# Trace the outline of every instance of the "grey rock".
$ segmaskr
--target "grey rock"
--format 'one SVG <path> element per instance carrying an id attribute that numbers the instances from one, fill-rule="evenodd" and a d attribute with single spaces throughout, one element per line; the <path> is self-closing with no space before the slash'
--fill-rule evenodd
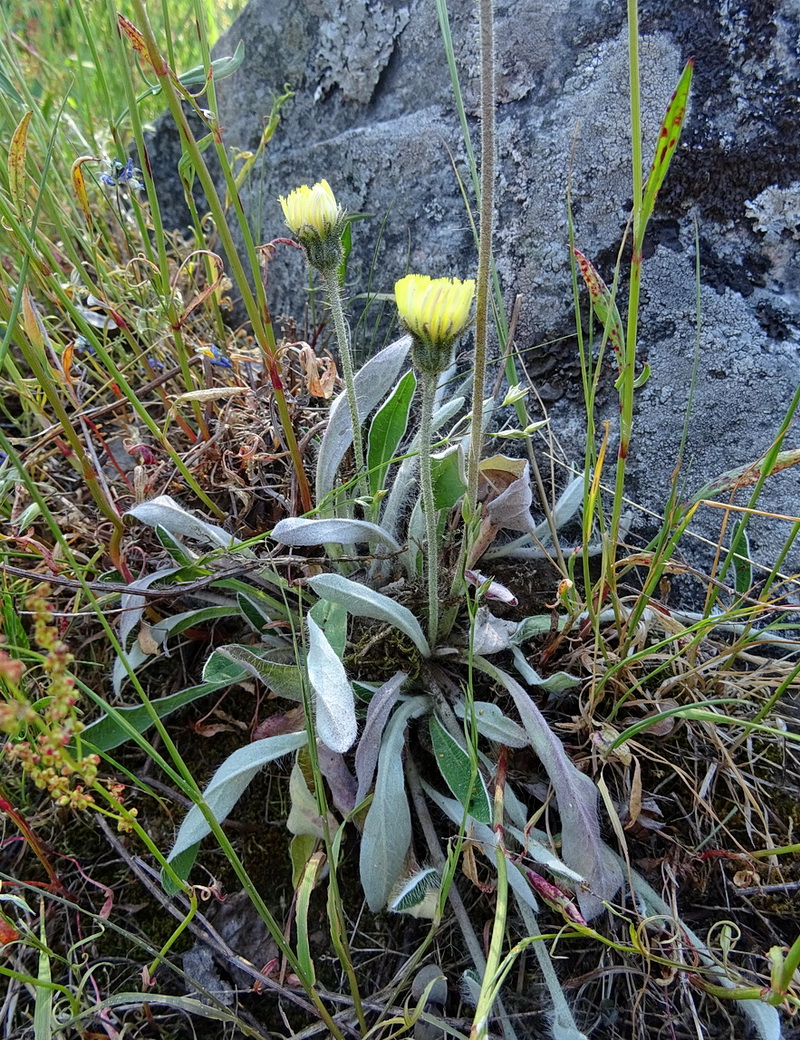
<path id="1" fill-rule="evenodd" d="M 695 77 L 686 128 L 648 232 L 643 277 L 640 357 L 652 367 L 652 378 L 638 394 L 629 486 L 630 499 L 657 513 L 664 507 L 688 398 L 697 328 L 695 225 L 699 243 L 700 357 L 682 478 L 689 493 L 725 470 L 757 459 L 767 450 L 798 383 L 800 191 L 800 11 L 795 0 L 755 0 L 744 6 L 725 0 L 640 0 L 642 107 L 645 162 L 649 162 L 662 116 L 686 59 L 695 56 Z M 215 52 L 232 53 L 241 38 L 248 48 L 245 64 L 234 77 L 219 84 L 219 115 L 228 147 L 254 148 L 273 96 L 288 83 L 297 92 L 243 197 L 261 242 L 286 234 L 276 196 L 326 177 L 343 205 L 373 219 L 356 223 L 349 275 L 355 290 L 388 291 L 407 269 L 435 275 L 470 276 L 476 267 L 475 247 L 458 180 L 473 195 L 434 6 L 430 0 L 252 0 Z M 628 217 L 631 193 L 625 4 L 620 0 L 520 0 L 497 5 L 498 99 L 497 265 L 507 306 L 523 294 L 516 342 L 543 394 L 563 458 L 581 462 L 585 432 L 574 329 L 566 193 L 571 183 L 576 242 L 610 283 Z M 473 2 L 449 0 L 452 35 L 473 137 L 477 141 L 477 29 Z M 268 291 L 275 314 L 301 311 L 305 278 L 302 258 L 284 249 L 270 262 Z M 161 181 L 168 221 L 185 224 L 175 166 L 175 134 L 164 121 L 150 142 L 152 163 Z M 762 507 L 791 516 L 798 511 L 800 479 L 789 470 L 769 480 Z M 768 567 L 789 530 L 786 522 L 758 520 L 753 526 L 753 554 Z M 609 369 L 600 386 L 600 419 L 616 416 L 614 373 Z M 721 526 L 718 511 L 703 511 L 696 518 L 697 533 L 712 540 Z M 619 300 L 623 315 L 626 302 L 623 277 Z M 784 447 L 798 446 L 792 432 Z"/>
<path id="2" fill-rule="evenodd" d="M 227 897 L 225 901 L 211 904 L 204 916 L 206 922 L 214 928 L 208 944 L 197 940 L 183 955 L 183 966 L 190 991 L 193 984 L 205 990 L 226 1006 L 231 1007 L 237 1002 L 237 991 L 246 992 L 252 989 L 255 972 L 276 956 L 277 948 L 264 923 L 254 911 L 246 892 L 240 891 Z M 249 972 L 237 965 L 238 958 L 247 962 L 255 971 Z"/>

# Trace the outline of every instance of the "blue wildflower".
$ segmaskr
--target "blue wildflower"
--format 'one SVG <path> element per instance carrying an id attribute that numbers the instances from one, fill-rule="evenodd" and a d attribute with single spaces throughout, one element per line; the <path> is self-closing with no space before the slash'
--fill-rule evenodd
<path id="1" fill-rule="evenodd" d="M 234 367 L 231 362 L 216 345 L 199 348 L 198 353 L 202 356 L 209 358 L 215 366 L 230 370 Z"/>
<path id="2" fill-rule="evenodd" d="M 102 183 L 110 187 L 128 187 L 133 190 L 140 191 L 143 186 L 136 175 L 141 173 L 141 170 L 133 165 L 133 160 L 129 157 L 125 163 L 116 159 L 107 161 L 111 173 L 100 173 L 99 178 Z"/>
<path id="3" fill-rule="evenodd" d="M 92 356 L 96 354 L 96 350 L 84 336 L 79 334 L 74 341 L 74 350 L 78 353 L 84 353 Z"/>

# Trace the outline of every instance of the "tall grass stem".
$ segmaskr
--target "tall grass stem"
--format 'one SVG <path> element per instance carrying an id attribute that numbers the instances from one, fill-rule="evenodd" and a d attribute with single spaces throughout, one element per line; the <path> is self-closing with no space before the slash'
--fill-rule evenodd
<path id="1" fill-rule="evenodd" d="M 474 513 L 477 504 L 479 468 L 482 451 L 483 431 L 483 405 L 485 389 L 488 346 L 489 309 L 494 205 L 495 197 L 495 61 L 493 0 L 478 0 L 480 28 L 480 82 L 481 148 L 478 265 L 476 281 L 476 311 L 473 390 L 471 432 L 467 479 L 467 501 L 470 513 Z"/>
<path id="2" fill-rule="evenodd" d="M 638 0 L 628 0 L 629 75 L 633 208 L 632 220 L 633 240 L 625 342 L 620 379 L 620 418 L 619 441 L 614 494 L 610 527 L 610 557 L 606 577 L 613 588 L 615 584 L 615 564 L 624 498 L 626 464 L 632 435 L 635 375 L 641 278 L 643 238 L 644 234 L 641 105 L 639 54 Z"/>

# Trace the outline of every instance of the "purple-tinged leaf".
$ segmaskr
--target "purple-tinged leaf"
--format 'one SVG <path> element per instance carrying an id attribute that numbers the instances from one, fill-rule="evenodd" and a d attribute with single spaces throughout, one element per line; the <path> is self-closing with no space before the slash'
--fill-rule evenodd
<path id="1" fill-rule="evenodd" d="M 317 753 L 320 770 L 327 782 L 330 789 L 335 807 L 344 815 L 348 815 L 356 805 L 356 780 L 347 766 L 341 753 L 332 751 L 325 744 L 318 744 Z"/>
<path id="2" fill-rule="evenodd" d="M 587 879 L 592 891 L 578 894 L 579 905 L 585 918 L 590 919 L 602 911 L 602 901 L 612 899 L 622 883 L 623 875 L 602 842 L 598 818 L 598 791 L 591 779 L 577 769 L 568 757 L 563 746 L 523 687 L 506 673 L 477 656 L 473 660 L 474 666 L 501 684 L 512 697 L 532 747 L 547 772 L 556 797 L 562 825 L 562 856 L 567 865 Z"/>
<path id="3" fill-rule="evenodd" d="M 396 703 L 407 677 L 406 673 L 398 672 L 382 685 L 373 696 L 369 704 L 364 729 L 355 754 L 355 766 L 358 785 L 355 800 L 356 805 L 360 804 L 366 797 L 372 784 L 375 768 L 377 764 L 384 729 L 392 709 Z"/>
<path id="4" fill-rule="evenodd" d="M 512 606 L 518 606 L 518 599 L 507 587 L 489 578 L 477 571 L 466 569 L 465 576 L 467 583 L 477 587 L 486 585 L 483 594 L 486 599 L 503 603 Z"/>
<path id="5" fill-rule="evenodd" d="M 536 872 L 530 869 L 526 869 L 526 874 L 532 886 L 545 902 L 561 913 L 569 921 L 584 927 L 587 923 L 572 900 L 559 888 Z"/>

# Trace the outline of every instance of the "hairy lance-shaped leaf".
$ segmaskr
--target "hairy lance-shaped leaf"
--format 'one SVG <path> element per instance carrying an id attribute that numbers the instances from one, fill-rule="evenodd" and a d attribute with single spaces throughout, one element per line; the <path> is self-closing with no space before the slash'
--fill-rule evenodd
<path id="1" fill-rule="evenodd" d="M 532 747 L 546 770 L 555 793 L 562 825 L 562 853 L 565 863 L 588 881 L 591 891 L 577 894 L 581 910 L 587 921 L 602 911 L 602 900 L 612 899 L 622 883 L 623 874 L 611 858 L 601 839 L 598 817 L 598 791 L 591 779 L 577 769 L 568 757 L 560 741 L 551 729 L 546 720 L 522 686 L 508 674 L 476 655 L 473 665 L 501 684 L 512 697 Z"/>
<path id="2" fill-rule="evenodd" d="M 379 758 L 376 784 L 371 805 L 365 821 L 360 850 L 360 877 L 367 902 L 373 913 L 383 910 L 404 867 L 411 841 L 411 815 L 406 792 L 403 765 L 403 750 L 406 728 L 410 719 L 422 715 L 430 709 L 430 698 L 420 695 L 402 703 L 396 711 L 386 729 Z"/>
<path id="3" fill-rule="evenodd" d="M 351 545 L 362 543 L 373 545 L 383 545 L 395 552 L 399 552 L 401 548 L 392 535 L 381 527 L 369 522 L 360 520 L 288 517 L 280 521 L 272 531 L 273 538 L 289 546 L 315 546 L 330 543 L 341 545 Z"/>
<path id="4" fill-rule="evenodd" d="M 367 361 L 354 378 L 359 419 L 363 424 L 370 413 L 389 391 L 393 385 L 411 347 L 411 337 L 406 335 L 388 346 Z M 353 436 L 347 396 L 342 392 L 330 409 L 327 427 L 321 443 L 317 461 L 316 485 L 317 501 L 321 502 L 333 488 L 337 470 L 347 450 L 351 446 Z"/>
<path id="5" fill-rule="evenodd" d="M 359 583 L 336 574 L 324 574 L 309 579 L 309 584 L 320 597 L 341 604 L 354 616 L 370 618 L 388 623 L 405 633 L 410 638 L 425 657 L 430 656 L 430 649 L 419 623 L 411 611 L 387 596 L 377 592 Z"/>
<path id="6" fill-rule="evenodd" d="M 168 495 L 162 495 L 132 507 L 123 515 L 131 516 L 143 523 L 155 528 L 158 524 L 174 536 L 188 537 L 216 548 L 227 548 L 240 543 L 239 539 L 228 533 L 218 526 L 200 519 L 187 511 Z"/>
<path id="7" fill-rule="evenodd" d="M 347 751 L 355 741 L 357 732 L 353 690 L 347 678 L 343 664 L 331 646 L 322 630 L 309 615 L 307 619 L 309 637 L 308 644 L 307 669 L 309 681 L 314 693 L 316 731 L 320 740 L 333 751 L 342 753 Z"/>
<path id="8" fill-rule="evenodd" d="M 360 804 L 369 793 L 378 759 L 384 729 L 392 709 L 396 703 L 407 677 L 406 673 L 398 672 L 383 684 L 372 697 L 368 707 L 365 725 L 355 755 L 355 766 L 358 785 L 355 801 L 356 805 Z"/>
<path id="9" fill-rule="evenodd" d="M 300 748 L 307 743 L 307 733 L 303 731 L 265 738 L 242 747 L 229 756 L 216 772 L 203 793 L 203 799 L 216 821 L 221 823 L 230 813 L 256 774 L 263 766 Z M 182 879 L 186 879 L 194 861 L 199 843 L 212 829 L 198 806 L 193 805 L 180 828 L 172 849 L 167 859 Z"/>
<path id="10" fill-rule="evenodd" d="M 476 726 L 480 734 L 488 739 L 511 748 L 520 748 L 528 746 L 529 742 L 526 732 L 516 723 L 506 717 L 498 705 L 493 702 L 473 701 L 473 707 Z M 465 706 L 463 701 L 459 701 L 454 706 L 454 710 L 457 717 L 463 719 L 465 712 Z"/>
<path id="11" fill-rule="evenodd" d="M 251 675 L 259 679 L 278 696 L 297 701 L 302 701 L 303 685 L 303 672 L 297 665 L 284 663 L 269 658 L 277 652 L 271 648 L 255 646 L 251 647 L 238 644 L 228 644 L 215 649 L 206 662 L 203 672 L 204 681 L 209 681 L 209 676 L 217 671 L 219 658 L 228 660 L 241 667 Z"/>

